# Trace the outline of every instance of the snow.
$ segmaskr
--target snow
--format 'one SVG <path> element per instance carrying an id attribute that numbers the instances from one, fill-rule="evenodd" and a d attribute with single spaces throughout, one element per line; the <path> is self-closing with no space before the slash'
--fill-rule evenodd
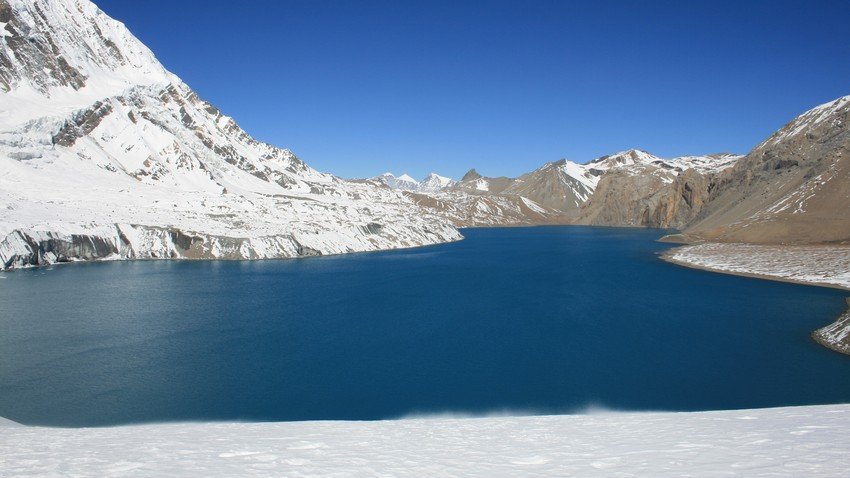
<path id="1" fill-rule="evenodd" d="M 779 246 L 744 244 L 714 243 L 704 243 L 674 249 L 670 255 L 670 259 L 694 266 L 724 272 L 755 275 L 794 281 L 834 286 L 850 289 L 850 246 Z"/>
<path id="2" fill-rule="evenodd" d="M 520 197 L 520 199 L 528 208 L 537 213 L 543 215 L 547 214 L 547 211 L 540 205 L 533 201 L 529 199 L 524 197 Z"/>
<path id="3" fill-rule="evenodd" d="M 379 176 L 371 178 L 383 183 L 393 189 L 397 189 L 422 193 L 436 194 L 456 183 L 453 179 L 439 175 L 432 172 L 420 182 L 405 173 L 397 177 L 390 171 Z"/>
<path id="4" fill-rule="evenodd" d="M 571 161 L 565 161 L 563 165 L 560 168 L 561 172 L 565 175 L 576 180 L 592 193 L 595 189 L 599 181 L 599 177 L 590 173 L 586 165 L 580 165 Z M 589 196 L 588 194 L 587 198 L 582 198 L 585 202 Z"/>
<path id="5" fill-rule="evenodd" d="M 792 214 L 800 214 L 806 212 L 806 205 L 807 201 L 815 197 L 820 189 L 832 180 L 838 177 L 838 157 L 836 157 L 826 171 L 814 177 L 806 179 L 802 184 L 787 195 L 779 199 L 769 207 L 750 216 L 750 219 L 761 220 L 766 220 L 786 210 L 790 210 Z"/>
<path id="6" fill-rule="evenodd" d="M 484 178 L 480 178 L 476 179 L 474 184 L 474 188 L 479 191 L 489 191 L 489 182 Z"/>
<path id="7" fill-rule="evenodd" d="M 88 429 L 56 429 L 0 425 L 0 474 L 7 476 L 384 476 L 667 476 L 788 476 L 825 477 L 844 476 L 850 467 L 850 404 L 767 409 L 689 413 L 617 413 L 600 411 L 583 415 L 467 418 L 439 417 L 367 422 L 215 423 L 160 424 Z"/>
<path id="8" fill-rule="evenodd" d="M 379 176 L 372 178 L 386 185 L 392 189 L 417 192 L 437 192 L 444 187 L 453 183 L 451 179 L 432 174 L 420 182 L 405 173 L 397 177 L 390 171 Z"/>
<path id="9" fill-rule="evenodd" d="M 601 171 L 608 171 L 614 169 L 624 169 L 628 170 L 633 166 L 654 166 L 668 171 L 674 176 L 680 172 L 692 168 L 701 173 L 713 173 L 721 171 L 735 164 L 743 156 L 725 153 L 713 155 L 681 156 L 667 159 L 656 156 L 641 150 L 632 149 L 596 159 L 582 166 Z"/>
<path id="10" fill-rule="evenodd" d="M 702 173 L 709 172 L 718 172 L 733 166 L 742 156 L 733 154 L 718 154 L 720 155 L 700 156 L 684 156 L 678 157 L 668 160 L 662 160 L 669 164 L 683 170 L 692 168 Z"/>
<path id="11" fill-rule="evenodd" d="M 600 171 L 607 171 L 611 169 L 638 164 L 651 164 L 662 159 L 644 151 L 635 149 L 624 151 L 601 157 L 587 163 L 588 166 Z"/>
<path id="12" fill-rule="evenodd" d="M 419 184 L 419 192 L 425 192 L 436 193 L 455 184 L 454 180 L 448 177 L 441 176 L 432 172 L 423 180 Z"/>

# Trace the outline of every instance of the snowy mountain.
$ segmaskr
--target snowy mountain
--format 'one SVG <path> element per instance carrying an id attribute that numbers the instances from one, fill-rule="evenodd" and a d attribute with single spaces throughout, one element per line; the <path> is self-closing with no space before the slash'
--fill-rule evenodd
<path id="1" fill-rule="evenodd" d="M 424 192 L 437 192 L 454 185 L 455 181 L 450 178 L 438 175 L 432 172 L 423 180 L 419 184 L 419 191 Z"/>
<path id="2" fill-rule="evenodd" d="M 460 239 L 459 233 L 443 219 L 425 212 L 404 194 L 366 183 L 346 181 L 310 168 L 290 151 L 256 141 L 228 117 L 196 95 L 186 84 L 163 68 L 150 51 L 120 23 L 108 17 L 88 0 L 0 0 L 0 211 L 0 269 L 79 259 L 184 257 L 189 258 L 243 258 L 288 257 L 415 246 Z"/>
<path id="3" fill-rule="evenodd" d="M 400 176 L 395 176 L 393 173 L 387 172 L 373 179 L 385 184 L 392 189 L 407 191 L 435 193 L 456 183 L 450 178 L 438 175 L 432 172 L 423 181 L 418 181 L 405 173 Z"/>
<path id="4" fill-rule="evenodd" d="M 600 173 L 613 169 L 635 165 L 659 164 L 663 164 L 664 160 L 645 151 L 636 149 L 630 149 L 630 150 L 618 152 L 613 154 L 600 157 L 587 163 L 587 167 L 597 175 L 601 175 Z"/>
<path id="5" fill-rule="evenodd" d="M 392 189 L 407 190 L 411 190 L 415 191 L 419 189 L 419 182 L 407 174 L 403 174 L 397 177 L 391 173 L 388 172 L 374 178 L 388 186 Z"/>

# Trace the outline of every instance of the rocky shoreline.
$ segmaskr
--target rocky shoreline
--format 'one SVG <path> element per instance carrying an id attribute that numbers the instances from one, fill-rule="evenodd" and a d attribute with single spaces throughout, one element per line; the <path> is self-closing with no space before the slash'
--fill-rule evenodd
<path id="1" fill-rule="evenodd" d="M 15 230 L 0 239 L 0 271 L 68 263 L 97 261 L 178 259 L 183 260 L 244 260 L 296 258 L 419 247 L 462 240 L 460 233 L 450 226 L 432 229 L 422 228 L 400 238 L 387 227 L 353 226 L 347 235 L 339 235 L 346 240 L 324 241 L 296 233 L 250 237 L 234 237 L 186 231 L 175 228 L 118 224 L 80 233 L 76 233 Z"/>
<path id="2" fill-rule="evenodd" d="M 812 337 L 815 341 L 828 348 L 844 354 L 850 355 L 850 298 L 847 299 L 848 306 L 848 310 L 834 322 L 829 325 L 817 330 L 812 333 Z"/>
<path id="3" fill-rule="evenodd" d="M 813 285 L 850 291 L 850 246 L 832 246 L 828 245 L 808 246 L 790 246 L 712 243 L 703 243 L 672 248 L 660 257 L 667 262 L 686 267 L 720 273 L 807 285 Z M 850 297 L 848 297 L 848 310 L 829 325 L 813 331 L 811 337 L 818 343 L 832 350 L 850 356 Z"/>

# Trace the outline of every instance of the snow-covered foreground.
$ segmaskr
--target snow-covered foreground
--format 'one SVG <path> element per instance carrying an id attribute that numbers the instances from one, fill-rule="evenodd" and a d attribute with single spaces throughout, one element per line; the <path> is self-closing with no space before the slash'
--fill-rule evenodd
<path id="1" fill-rule="evenodd" d="M 201 476 L 526 476 L 845 476 L 850 467 L 850 404 L 769 409 L 691 413 L 604 413 L 562 416 L 412 419 L 370 422 L 321 422 L 170 424 L 87 429 L 58 429 L 0 425 L 0 476 L 173 476 L 178 475 Z"/>

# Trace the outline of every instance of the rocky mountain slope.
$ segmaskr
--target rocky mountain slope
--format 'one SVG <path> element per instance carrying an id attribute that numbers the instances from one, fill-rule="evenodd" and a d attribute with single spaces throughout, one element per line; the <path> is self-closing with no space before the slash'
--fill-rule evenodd
<path id="1" fill-rule="evenodd" d="M 850 127 L 850 96 L 846 96 L 814 108 L 794 119 L 758 146 L 718 180 L 710 192 L 705 210 L 684 232 L 693 238 L 715 241 L 778 244 L 850 243 Z"/>
<path id="2" fill-rule="evenodd" d="M 561 211 L 544 206 L 523 196 L 492 194 L 472 194 L 462 191 L 449 189 L 436 193 L 423 193 L 405 192 L 416 204 L 434 214 L 446 218 L 458 227 L 516 226 L 554 224 L 569 224 L 569 218 Z"/>
<path id="3" fill-rule="evenodd" d="M 486 178 L 479 175 L 475 170 L 471 170 L 459 181 L 432 173 L 420 182 L 405 174 L 397 177 L 391 173 L 386 173 L 366 181 L 372 181 L 403 192 L 419 206 L 435 215 L 446 218 L 457 227 L 514 226 L 523 225 L 562 224 L 568 221 L 563 211 L 539 203 L 534 200 L 512 191 L 504 191 L 509 186 L 514 185 L 517 180 L 506 178 Z"/>
<path id="4" fill-rule="evenodd" d="M 190 258 L 243 258 L 288 257 L 415 246 L 460 239 L 459 233 L 444 219 L 428 213 L 403 193 L 373 184 L 352 182 L 313 170 L 291 152 L 254 140 L 232 120 L 203 100 L 155 59 L 152 53 L 120 23 L 108 17 L 88 0 L 0 0 L 0 266 L 6 268 L 82 259 L 183 257 Z"/>
<path id="5" fill-rule="evenodd" d="M 592 193 L 601 173 L 591 173 L 588 167 L 564 160 L 552 163 L 547 163 L 540 168 L 516 178 L 500 177 L 485 177 L 472 168 L 458 182 L 440 177 L 442 182 L 432 181 L 433 174 L 420 184 L 428 182 L 435 187 L 409 186 L 385 175 L 374 178 L 391 187 L 417 193 L 410 195 L 418 204 L 439 215 L 449 218 L 456 226 L 474 226 L 562 224 L 571 222 L 573 216 Z"/>
<path id="6" fill-rule="evenodd" d="M 847 125 L 850 112 L 850 97 L 843 97 L 810 110 L 792 121 L 744 157 L 726 153 L 663 159 L 641 150 L 629 150 L 602 157 L 582 165 L 562 159 L 516 178 L 482 176 L 473 168 L 456 184 L 432 194 L 439 202 L 416 199 L 422 204 L 438 203 L 433 212 L 450 217 L 456 224 L 473 225 L 562 223 L 617 226 L 637 226 L 685 229 L 680 239 L 775 244 L 850 243 L 850 133 Z M 495 201 L 511 206 L 493 207 Z M 521 202 L 532 207 L 523 209 Z"/>
<path id="7" fill-rule="evenodd" d="M 606 170 L 590 200 L 584 205 L 576 222 L 582 224 L 628 226 L 671 227 L 685 230 L 676 240 L 782 244 L 850 243 L 850 132 L 847 125 L 850 108 L 850 97 L 843 97 L 812 109 L 793 120 L 742 158 L 727 154 L 702 157 L 684 157 L 661 163 L 646 157 L 615 162 L 619 167 Z"/>
<path id="8" fill-rule="evenodd" d="M 575 222 L 579 224 L 621 226 L 639 226 L 665 228 L 681 228 L 688 224 L 700 213 L 717 178 L 742 157 L 726 153 L 706 156 L 688 156 L 665 160 L 641 151 L 640 155 L 627 153 L 631 158 L 610 157 L 605 157 L 590 163 L 594 169 L 604 171 L 593 195 L 583 206 Z"/>
<path id="9" fill-rule="evenodd" d="M 730 154 L 679 157 L 666 160 L 643 151 L 633 149 L 598 158 L 585 164 L 564 160 L 547 163 L 538 169 L 516 178 L 483 176 L 473 169 L 466 173 L 460 181 L 437 189 L 410 187 L 384 175 L 376 179 L 391 187 L 423 193 L 413 196 L 418 203 L 452 220 L 456 225 L 469 226 L 545 224 L 576 224 L 665 227 L 681 227 L 699 214 L 712 178 L 735 163 L 741 157 Z"/>

